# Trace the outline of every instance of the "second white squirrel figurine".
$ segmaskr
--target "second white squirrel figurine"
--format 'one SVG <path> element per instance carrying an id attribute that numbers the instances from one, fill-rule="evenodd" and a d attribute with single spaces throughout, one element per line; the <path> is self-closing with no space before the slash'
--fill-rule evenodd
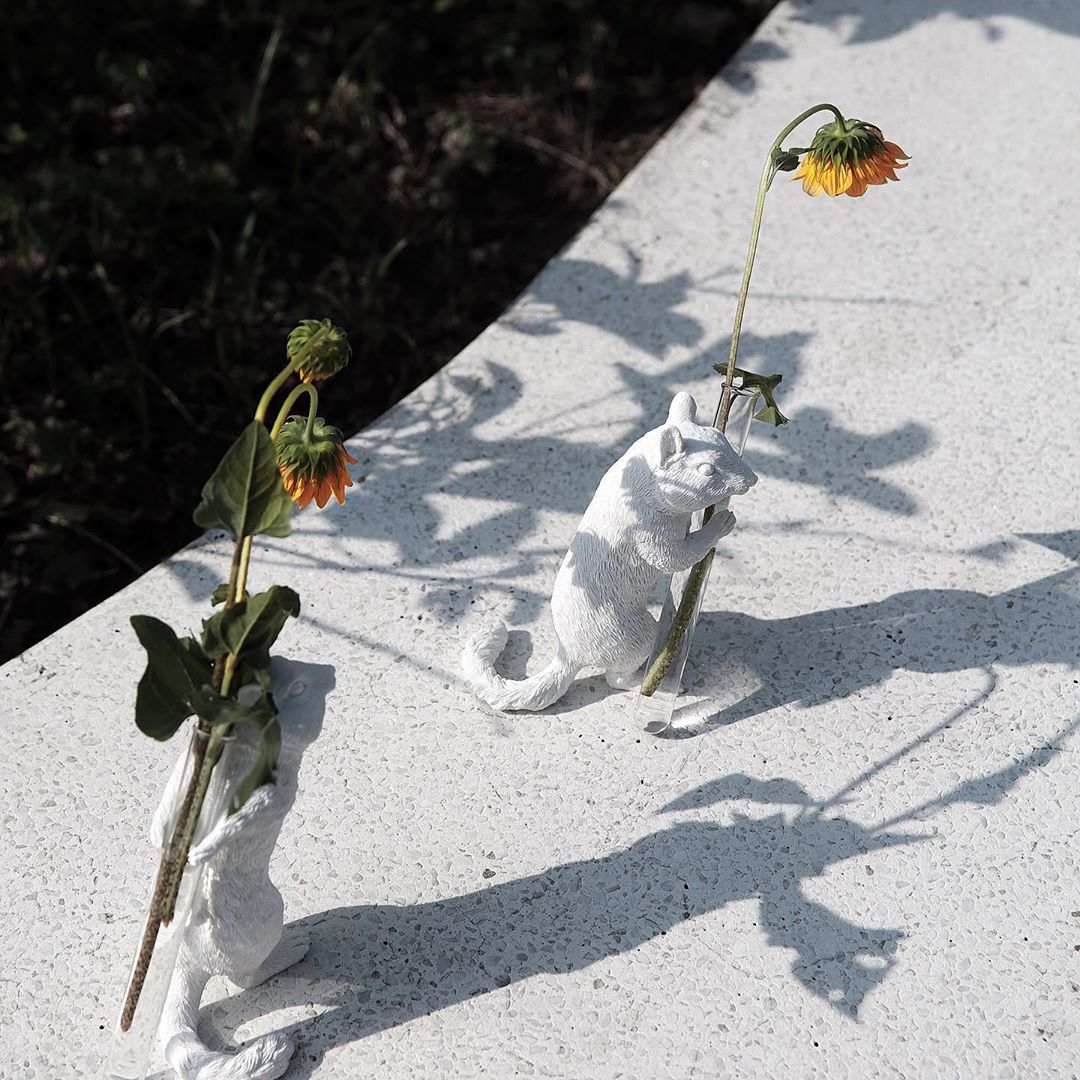
<path id="1" fill-rule="evenodd" d="M 508 680 L 497 674 L 494 663 L 507 641 L 507 627 L 501 622 L 478 631 L 467 641 L 462 658 L 463 673 L 477 695 L 496 709 L 537 711 L 553 703 L 567 690 L 580 668 L 602 668 L 610 686 L 622 689 L 634 685 L 634 674 L 651 652 L 657 624 L 647 605 L 659 574 L 688 570 L 734 528 L 735 516 L 721 509 L 699 531 L 689 533 L 692 515 L 731 496 L 746 493 L 758 478 L 717 428 L 697 423 L 695 399 L 688 393 L 678 393 L 672 401 L 666 423 L 640 437 L 602 477 L 557 574 L 552 595 L 551 614 L 558 643 L 555 656 L 542 672 L 522 680 Z"/>
<path id="2" fill-rule="evenodd" d="M 283 898 L 269 877 L 269 863 L 284 819 L 296 797 L 300 764 L 304 751 L 320 732 L 327 694 L 334 685 L 333 667 L 273 658 L 270 670 L 282 739 L 276 782 L 257 787 L 240 809 L 216 825 L 189 853 L 189 864 L 206 863 L 159 1026 L 159 1036 L 167 1063 L 185 1080 L 273 1080 L 286 1072 L 295 1047 L 284 1031 L 261 1036 L 235 1054 L 210 1051 L 197 1034 L 199 1003 L 210 976 L 223 975 L 239 987 L 251 988 L 303 959 L 309 944 L 307 931 L 300 927 L 283 928 Z M 160 847 L 169 831 L 183 791 L 184 759 L 180 759 L 168 784 L 152 826 L 152 838 Z M 260 747 L 244 724 L 231 770 L 238 780 L 253 762 Z"/>

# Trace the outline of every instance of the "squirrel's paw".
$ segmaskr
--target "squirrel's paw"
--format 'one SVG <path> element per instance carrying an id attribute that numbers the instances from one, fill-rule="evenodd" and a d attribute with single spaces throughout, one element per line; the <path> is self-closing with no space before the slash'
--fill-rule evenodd
<path id="1" fill-rule="evenodd" d="M 718 540 L 726 536 L 734 529 L 736 522 L 735 515 L 729 510 L 719 508 L 707 525 L 714 539 Z"/>
<path id="2" fill-rule="evenodd" d="M 235 837 L 241 834 L 245 828 L 265 809 L 271 804 L 275 793 L 275 784 L 267 784 L 255 789 L 240 809 L 224 819 L 198 844 L 190 849 L 188 856 L 188 864 L 194 866 L 204 863 L 218 853 Z"/>
<path id="3" fill-rule="evenodd" d="M 150 843 L 156 849 L 163 849 L 168 839 L 168 834 L 171 830 L 172 823 L 166 815 L 158 813 L 154 817 L 151 824 L 150 833 Z"/>

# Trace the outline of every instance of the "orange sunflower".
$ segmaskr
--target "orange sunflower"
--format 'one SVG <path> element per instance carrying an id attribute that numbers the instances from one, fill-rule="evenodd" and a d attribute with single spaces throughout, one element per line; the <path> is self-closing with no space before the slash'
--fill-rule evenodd
<path id="1" fill-rule="evenodd" d="M 356 460 L 345 449 L 341 432 L 320 418 L 316 419 L 310 437 L 306 437 L 307 419 L 294 415 L 283 424 L 275 443 L 278 465 L 285 489 L 300 509 L 306 508 L 313 500 L 320 509 L 325 507 L 332 494 L 342 506 L 345 500 L 345 489 L 354 485 L 345 464 L 355 464 Z"/>
<path id="2" fill-rule="evenodd" d="M 815 197 L 823 192 L 831 197 L 846 194 L 851 197 L 863 196 L 870 185 L 883 185 L 888 180 L 898 180 L 895 169 L 904 168 L 908 157 L 896 143 L 885 141 L 879 127 L 854 119 L 837 120 L 824 125 L 818 130 L 793 179 L 801 179 L 804 192 Z"/>

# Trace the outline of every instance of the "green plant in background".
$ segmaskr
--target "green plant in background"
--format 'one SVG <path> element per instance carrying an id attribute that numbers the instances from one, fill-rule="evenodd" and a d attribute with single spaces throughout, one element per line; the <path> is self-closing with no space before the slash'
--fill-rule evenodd
<path id="1" fill-rule="evenodd" d="M 788 422 L 777 406 L 773 393 L 781 380 L 781 375 L 763 376 L 738 367 L 736 363 L 744 313 L 755 259 L 766 196 L 778 172 L 793 172 L 807 194 L 860 197 L 871 187 L 898 179 L 895 170 L 903 167 L 907 157 L 897 144 L 885 141 L 879 128 L 856 119 L 845 118 L 835 106 L 825 103 L 807 109 L 786 125 L 770 146 L 759 182 L 747 254 L 736 307 L 727 363 L 713 367 L 725 376 L 713 423 L 720 430 L 725 431 L 734 398 L 734 380 L 739 377 L 742 387 L 757 390 L 765 404 L 753 418 L 777 426 Z M 640 695 L 653 696 L 669 670 L 692 623 L 697 602 L 707 580 L 716 550 L 712 550 L 691 570 L 670 627 L 642 681 Z M 835 118 L 818 129 L 810 146 L 784 148 L 782 144 L 797 127 L 813 115 L 828 111 Z M 705 511 L 704 522 L 710 520 L 714 507 Z"/>
<path id="2" fill-rule="evenodd" d="M 505 309 L 735 49 L 771 0 L 702 0 L 674 6 L 631 0 L 399 0 L 213 3 L 197 0 L 148 6 L 141 0 L 29 0 L 6 9 L 0 41 L 0 661 L 13 656 L 118 589 L 196 535 L 189 516 L 200 487 L 263 389 L 263 362 L 317 297 L 326 315 L 350 329 L 357 360 L 338 377 L 338 426 L 357 431 L 454 355 Z M 169 483 L 160 483 L 161 462 L 170 463 Z"/>
<path id="3" fill-rule="evenodd" d="M 288 336 L 287 362 L 263 391 L 253 418 L 230 447 L 203 488 L 193 521 L 202 529 L 224 529 L 233 537 L 234 549 L 228 582 L 216 588 L 210 602 L 222 608 L 204 621 L 200 637 L 180 637 L 163 621 L 147 615 L 132 616 L 132 625 L 147 654 L 147 666 L 137 689 L 135 717 L 139 730 L 157 740 L 169 740 L 191 716 L 196 717 L 191 754 L 191 777 L 161 856 L 148 919 L 121 1015 L 121 1029 L 127 1031 L 132 1023 L 160 928 L 170 924 L 191 845 L 213 772 L 236 725 L 247 725 L 257 732 L 261 748 L 254 765 L 233 791 L 228 813 L 236 812 L 256 788 L 275 780 L 281 735 L 270 687 L 270 649 L 289 618 L 299 615 L 300 599 L 293 589 L 278 584 L 252 595 L 247 590 L 253 541 L 256 536 L 283 537 L 289 534 L 293 504 L 324 506 L 332 493 L 343 503 L 345 487 L 352 484 L 343 463 L 352 460 L 344 449 L 341 434 L 316 415 L 320 396 L 315 384 L 341 371 L 349 361 L 350 347 L 344 331 L 325 320 L 305 320 Z M 285 396 L 272 426 L 267 428 L 267 414 L 277 394 L 295 374 L 301 382 Z M 309 398 L 308 417 L 289 416 L 289 410 L 303 394 Z"/>

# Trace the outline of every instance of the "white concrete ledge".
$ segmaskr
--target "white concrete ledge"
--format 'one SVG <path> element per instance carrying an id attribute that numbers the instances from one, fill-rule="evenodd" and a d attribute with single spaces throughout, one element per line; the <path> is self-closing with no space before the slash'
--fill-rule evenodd
<path id="1" fill-rule="evenodd" d="M 785 4 L 519 302 L 445 370 L 351 443 L 362 479 L 344 510 L 302 515 L 296 535 L 258 550 L 254 584 L 288 581 L 302 594 L 304 615 L 281 639 L 288 654 L 338 665 L 338 689 L 275 863 L 290 918 L 310 924 L 314 949 L 299 966 L 252 993 L 213 988 L 202 1029 L 216 1046 L 287 1027 L 300 1044 L 290 1077 L 1062 1077 L 1075 1075 L 1080 1045 L 1077 721 L 1080 642 L 1076 310 L 1080 9 L 1072 0 L 818 1 Z M 454 674 L 463 637 L 478 614 L 496 610 L 534 632 L 534 662 L 551 644 L 544 610 L 551 578 L 599 473 L 682 387 L 713 400 L 709 364 L 723 354 L 761 156 L 777 129 L 803 106 L 825 98 L 881 126 L 913 156 L 901 182 L 857 200 L 811 201 L 781 179 L 771 196 L 745 332 L 746 362 L 783 373 L 789 429 L 754 436 L 748 453 L 763 482 L 745 499 L 708 596 L 679 717 L 685 737 L 653 741 L 633 729 L 629 698 L 586 678 L 549 714 L 502 719 L 472 702 Z M 221 542 L 193 546 L 1 670 L 2 946 L 0 1076 L 53 1078 L 91 1073 L 112 1023 L 154 869 L 147 824 L 174 754 L 135 733 L 131 701 L 143 659 L 126 619 L 140 610 L 195 628 L 227 559 Z M 528 647 L 520 634 L 512 662 L 523 668 Z"/>

